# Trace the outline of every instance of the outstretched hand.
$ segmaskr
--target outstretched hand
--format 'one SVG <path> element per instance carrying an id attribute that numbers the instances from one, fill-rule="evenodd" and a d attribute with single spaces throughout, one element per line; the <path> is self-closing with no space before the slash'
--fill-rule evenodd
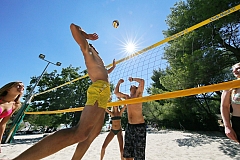
<path id="1" fill-rule="evenodd" d="M 92 40 L 97 40 L 98 39 L 98 35 L 95 33 L 91 34 L 88 34 L 88 35 L 87 39 Z"/>
<path id="2" fill-rule="evenodd" d="M 124 81 L 125 80 L 121 79 L 120 78 L 119 83 L 123 83 Z"/>
<path id="3" fill-rule="evenodd" d="M 116 63 L 114 58 L 113 63 L 113 67 L 115 68 L 116 67 Z"/>
<path id="4" fill-rule="evenodd" d="M 128 80 L 131 82 L 133 81 L 133 78 L 131 77 L 130 76 Z"/>
<path id="5" fill-rule="evenodd" d="M 113 71 L 116 66 L 116 63 L 114 58 L 113 62 L 112 67 L 107 70 L 108 71 L 108 75 L 109 74 Z"/>

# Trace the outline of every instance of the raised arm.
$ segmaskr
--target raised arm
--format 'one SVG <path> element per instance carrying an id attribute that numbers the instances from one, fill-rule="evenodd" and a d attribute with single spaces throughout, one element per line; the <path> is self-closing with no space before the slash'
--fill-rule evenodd
<path id="1" fill-rule="evenodd" d="M 121 98 L 128 99 L 129 97 L 130 96 L 119 91 L 120 84 L 124 82 L 124 80 L 122 79 L 120 79 L 117 84 L 115 88 L 114 94 L 119 98 Z"/>
<path id="2" fill-rule="evenodd" d="M 116 66 L 116 63 L 114 58 L 113 62 L 112 67 L 108 69 L 108 74 L 109 74 L 113 71 Z"/>
<path id="3" fill-rule="evenodd" d="M 138 78 L 129 77 L 129 80 L 130 82 L 135 81 L 139 83 L 138 87 L 137 92 L 139 96 L 142 96 L 144 90 L 144 86 L 145 82 L 144 79 Z"/>
<path id="4" fill-rule="evenodd" d="M 230 120 L 230 101 L 231 91 L 227 90 L 225 90 L 222 92 L 221 99 L 221 105 L 220 109 L 222 118 L 223 119 L 223 123 L 225 128 L 225 133 L 227 137 L 237 142 L 238 142 L 236 134 L 231 125 Z"/>
<path id="5" fill-rule="evenodd" d="M 96 40 L 98 39 L 98 35 L 95 33 L 91 34 L 87 34 L 86 32 L 81 29 L 82 28 L 72 23 L 70 26 L 70 29 L 73 37 L 80 47 L 83 53 L 84 54 L 88 54 L 88 50 L 89 48 L 88 43 L 86 39 L 92 40 Z"/>
<path id="6" fill-rule="evenodd" d="M 106 108 L 105 111 L 106 112 L 112 116 L 112 112 L 107 109 L 109 108 Z"/>
<path id="7" fill-rule="evenodd" d="M 127 106 L 125 103 L 124 107 L 120 110 L 120 114 L 122 117 L 122 115 L 125 110 Z M 116 97 L 120 100 L 118 101 L 122 101 L 122 99 L 118 97 Z"/>
<path id="8" fill-rule="evenodd" d="M 120 114 L 121 116 L 127 107 L 126 103 L 122 109 L 121 109 Z"/>

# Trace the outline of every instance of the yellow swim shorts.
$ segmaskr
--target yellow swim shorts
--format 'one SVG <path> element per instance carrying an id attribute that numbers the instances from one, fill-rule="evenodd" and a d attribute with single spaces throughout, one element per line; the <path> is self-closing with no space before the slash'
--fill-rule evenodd
<path id="1" fill-rule="evenodd" d="M 110 86 L 108 82 L 102 80 L 98 80 L 95 82 L 88 88 L 87 93 L 87 100 L 86 105 L 94 105 L 97 100 L 98 102 L 98 107 L 105 109 L 107 108 L 107 104 L 109 100 L 110 96 Z"/>

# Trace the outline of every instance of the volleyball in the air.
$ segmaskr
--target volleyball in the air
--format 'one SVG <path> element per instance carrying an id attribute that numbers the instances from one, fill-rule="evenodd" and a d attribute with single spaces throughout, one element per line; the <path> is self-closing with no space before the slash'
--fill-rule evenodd
<path id="1" fill-rule="evenodd" d="M 119 21 L 118 20 L 114 20 L 112 24 L 114 28 L 118 28 L 119 26 Z"/>

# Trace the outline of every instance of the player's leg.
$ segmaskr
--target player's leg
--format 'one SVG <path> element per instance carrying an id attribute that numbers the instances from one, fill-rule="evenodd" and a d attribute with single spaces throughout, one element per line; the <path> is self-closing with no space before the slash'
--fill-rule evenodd
<path id="1" fill-rule="evenodd" d="M 104 113 L 105 113 L 104 109 L 97 107 L 97 105 L 93 105 L 95 106 L 85 106 L 83 111 L 79 122 L 77 126 L 74 127 L 69 129 L 65 129 L 58 131 L 53 134 L 48 136 L 31 147 L 14 159 L 17 160 L 26 160 L 41 159 L 50 155 L 68 146 L 78 142 L 81 142 L 87 139 L 90 133 L 95 125 L 98 121 L 94 121 L 101 118 Z M 90 117 L 94 117 L 94 119 L 92 118 Z"/>
<path id="2" fill-rule="evenodd" d="M 92 117 L 94 117 L 94 120 L 96 122 L 94 127 L 91 131 L 87 139 L 79 143 L 78 144 L 74 154 L 72 158 L 72 160 L 77 160 L 81 159 L 84 155 L 95 138 L 100 134 L 103 124 L 104 120 L 105 110 L 102 108 L 98 108 L 99 112 L 99 114 L 98 118 L 93 116 L 92 116 L 87 119 L 93 119 Z M 80 123 L 82 123 L 81 121 Z"/>
<path id="3" fill-rule="evenodd" d="M 105 154 L 105 150 L 108 145 L 115 135 L 114 134 L 112 131 L 110 131 L 106 138 L 105 139 L 105 140 L 102 146 L 101 153 L 101 158 L 100 159 L 102 160 Z"/>
<path id="4" fill-rule="evenodd" d="M 135 142 L 132 142 L 134 137 L 133 137 L 132 133 L 131 124 L 128 124 L 126 129 L 125 131 L 124 146 L 123 156 L 125 159 L 126 160 L 133 160 L 134 155 L 133 144 Z"/>
<path id="5" fill-rule="evenodd" d="M 134 146 L 134 159 L 139 160 L 143 160 L 145 159 L 145 155 L 146 141 L 146 127 L 145 123 L 141 123 L 143 124 L 134 124 L 134 132 L 135 136 L 134 141 L 135 141 Z"/>
<path id="6" fill-rule="evenodd" d="M 125 159 L 123 157 L 123 139 L 122 130 L 118 132 L 117 137 L 118 139 L 120 152 L 121 156 L 121 160 Z"/>

